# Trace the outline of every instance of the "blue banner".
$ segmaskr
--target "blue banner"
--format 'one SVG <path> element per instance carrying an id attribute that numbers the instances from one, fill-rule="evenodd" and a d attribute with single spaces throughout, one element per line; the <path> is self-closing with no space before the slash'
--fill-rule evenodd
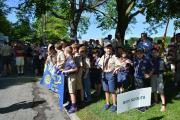
<path id="1" fill-rule="evenodd" d="M 63 107 L 64 93 L 64 76 L 62 72 L 57 70 L 54 66 L 47 64 L 46 64 L 44 69 L 44 73 L 41 82 L 40 80 L 40 84 L 44 86 L 50 90 L 58 94 L 59 101 L 59 105 L 61 111 Z"/>

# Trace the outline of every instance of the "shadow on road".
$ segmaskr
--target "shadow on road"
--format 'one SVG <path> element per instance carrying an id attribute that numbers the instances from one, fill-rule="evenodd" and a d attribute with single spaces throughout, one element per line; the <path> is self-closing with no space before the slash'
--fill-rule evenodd
<path id="1" fill-rule="evenodd" d="M 25 109 L 37 107 L 37 106 L 46 102 L 45 100 L 40 100 L 42 101 L 38 101 L 28 102 L 24 101 L 17 103 L 14 104 L 10 106 L 2 108 L 0 108 L 0 114 L 4 114 L 12 112 L 17 111 L 21 109 Z"/>
<path id="2" fill-rule="evenodd" d="M 37 81 L 36 77 L 30 76 L 19 76 L 21 77 L 17 76 L 11 76 L 7 77 L 3 77 L 3 79 L 1 76 L 0 81 L 1 85 L 0 83 L 0 89 L 4 89 L 9 87 L 12 86 L 16 85 L 20 85 L 31 82 L 37 82 Z"/>

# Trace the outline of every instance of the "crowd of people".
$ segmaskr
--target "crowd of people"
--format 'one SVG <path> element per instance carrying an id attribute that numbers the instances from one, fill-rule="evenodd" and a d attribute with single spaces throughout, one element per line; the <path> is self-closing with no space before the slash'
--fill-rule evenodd
<path id="1" fill-rule="evenodd" d="M 19 41 L 15 41 L 9 42 L 4 41 L 4 43 L 1 43 L 0 46 L 1 46 L 0 49 L 0 76 L 5 77 L 9 76 L 7 75 L 12 75 L 14 72 L 18 74 L 20 76 L 24 75 L 24 70 L 28 70 L 28 74 L 29 73 L 33 71 L 35 75 L 41 75 L 43 70 L 44 62 L 44 61 L 46 58 L 46 50 L 44 46 L 37 45 L 33 44 L 32 45 L 28 44 L 23 44 L 23 43 Z"/>
<path id="2" fill-rule="evenodd" d="M 72 113 L 77 112 L 77 103 L 79 98 L 80 103 L 87 102 L 91 102 L 93 98 L 92 97 L 91 90 L 92 86 L 96 91 L 94 97 L 100 97 L 103 88 L 105 95 L 105 100 L 106 102 L 103 108 L 106 110 L 110 109 L 110 111 L 115 112 L 117 109 L 117 97 L 116 95 L 133 89 L 137 89 L 147 87 L 152 87 L 153 98 L 155 103 L 158 102 L 158 95 L 159 93 L 162 102 L 160 111 L 164 112 L 166 109 L 166 104 L 164 90 L 163 74 L 166 69 L 170 69 L 173 73 L 175 86 L 178 86 L 180 81 L 180 33 L 177 34 L 172 38 L 170 43 L 166 49 L 164 46 L 162 40 L 158 40 L 157 44 L 151 38 L 147 37 L 147 33 L 142 33 L 140 39 L 132 47 L 126 42 L 125 46 L 121 46 L 119 42 L 115 40 L 111 40 L 112 36 L 110 35 L 102 41 L 90 39 L 89 41 L 84 41 L 80 44 L 78 40 L 74 40 L 70 42 L 60 41 L 51 45 L 50 43 L 47 47 L 34 45 L 33 44 L 31 48 L 30 45 L 22 46 L 22 44 L 17 42 L 11 45 L 11 47 L 6 43 L 1 49 L 2 62 L 4 67 L 2 74 L 7 76 L 11 71 L 11 61 L 14 61 L 10 58 L 15 58 L 17 69 L 18 75 L 24 75 L 24 57 L 26 62 L 30 69 L 33 64 L 34 72 L 36 75 L 40 74 L 43 70 L 44 63 L 53 65 L 64 73 L 65 77 L 65 96 L 68 94 L 71 105 L 67 112 Z M 147 107 L 137 108 L 142 112 L 146 111 Z M 110 95 L 112 95 L 112 103 L 110 103 Z M 68 97 L 64 98 L 68 100 Z"/>

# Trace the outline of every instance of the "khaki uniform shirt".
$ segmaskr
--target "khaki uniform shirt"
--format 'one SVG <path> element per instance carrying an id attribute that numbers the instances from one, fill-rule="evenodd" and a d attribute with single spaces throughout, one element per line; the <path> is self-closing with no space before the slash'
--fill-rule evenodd
<path id="1" fill-rule="evenodd" d="M 114 55 L 110 55 L 110 56 L 103 55 L 100 59 L 99 64 L 101 68 L 103 71 L 104 72 L 113 72 L 116 66 L 117 57 Z M 105 66 L 106 59 L 109 57 L 110 57 L 106 65 Z"/>
<path id="2" fill-rule="evenodd" d="M 57 53 L 57 66 L 60 68 L 62 68 L 65 61 L 65 56 L 63 52 L 64 51 L 59 50 Z"/>

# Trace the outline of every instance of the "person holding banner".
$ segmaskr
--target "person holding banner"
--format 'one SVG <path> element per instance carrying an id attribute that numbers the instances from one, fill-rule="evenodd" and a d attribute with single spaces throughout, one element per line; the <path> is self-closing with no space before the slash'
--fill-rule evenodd
<path id="1" fill-rule="evenodd" d="M 72 47 L 68 46 L 67 46 L 64 51 L 64 54 L 66 59 L 64 65 L 64 70 L 62 71 L 65 75 L 65 83 L 66 81 L 68 85 L 68 89 L 70 96 L 71 102 L 71 106 L 69 110 L 68 111 L 69 113 L 73 113 L 77 111 L 76 100 L 76 94 L 75 96 L 76 90 L 76 77 L 77 67 L 74 60 L 72 56 Z"/>
<path id="2" fill-rule="evenodd" d="M 110 108 L 110 92 L 112 95 L 113 105 L 111 109 L 111 112 L 115 112 L 117 110 L 116 97 L 116 92 L 115 94 L 116 88 L 116 83 L 115 78 L 113 72 L 115 70 L 116 56 L 112 54 L 112 47 L 111 43 L 107 42 L 105 43 L 104 44 L 105 55 L 104 55 L 100 58 L 99 65 L 101 67 L 102 71 L 102 83 L 103 89 L 105 92 L 106 104 L 104 105 L 104 109 L 106 110 Z"/>
<path id="3" fill-rule="evenodd" d="M 62 49 L 62 43 L 59 42 L 55 44 L 55 49 L 57 52 L 57 66 L 56 64 L 57 68 L 61 70 L 63 67 L 65 61 L 65 57 L 63 52 Z"/>
<path id="4" fill-rule="evenodd" d="M 142 49 L 137 49 L 136 53 L 136 57 L 134 59 L 134 75 L 135 89 L 144 88 L 149 86 L 149 79 L 151 76 L 153 72 L 152 65 L 152 64 L 144 55 L 144 50 Z M 146 107 L 141 107 L 143 108 L 138 108 L 138 110 L 142 111 L 140 112 L 144 112 L 146 111 Z"/>
<path id="5" fill-rule="evenodd" d="M 164 88 L 163 78 L 164 66 L 165 68 L 164 64 L 165 65 L 163 60 L 159 57 L 160 55 L 159 50 L 155 48 L 153 48 L 152 51 L 152 55 L 153 55 L 152 59 L 153 67 L 154 71 L 152 76 L 151 79 L 151 83 L 152 91 L 154 94 L 155 103 L 156 102 L 158 102 L 158 98 L 157 93 L 159 93 L 161 98 L 162 104 L 161 110 L 159 111 L 164 112 L 165 110 L 165 103 Z"/>
<path id="6" fill-rule="evenodd" d="M 51 45 L 49 48 L 48 55 L 46 60 L 46 64 L 51 64 L 49 65 L 55 66 L 57 63 L 57 53 L 55 49 L 54 45 Z"/>

